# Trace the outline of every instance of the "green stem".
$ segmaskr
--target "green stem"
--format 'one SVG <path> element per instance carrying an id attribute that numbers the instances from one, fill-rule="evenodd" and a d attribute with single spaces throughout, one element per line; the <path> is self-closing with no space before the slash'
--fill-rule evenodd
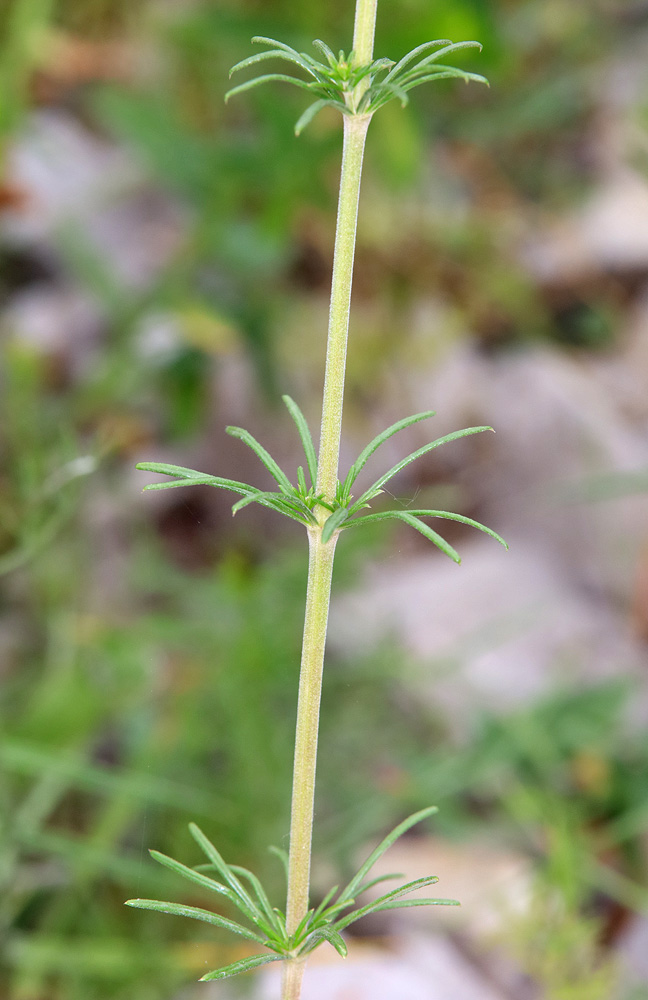
<path id="1" fill-rule="evenodd" d="M 297 714 L 291 819 L 287 909 L 286 916 L 288 933 L 293 934 L 307 911 L 308 905 L 316 763 L 322 678 L 333 565 L 336 537 L 324 545 L 321 540 L 321 527 L 309 529 L 309 567 Z"/>
<path id="2" fill-rule="evenodd" d="M 358 208 L 362 165 L 366 135 L 370 117 L 344 115 L 344 142 L 333 268 L 320 444 L 317 491 L 329 502 L 335 501 L 338 472 L 351 292 L 356 237 Z"/>
<path id="3" fill-rule="evenodd" d="M 320 534 L 329 511 L 321 506 L 316 508 L 319 525 L 309 529 L 309 565 L 298 701 L 292 797 L 286 921 L 288 935 L 294 933 L 308 911 L 316 766 L 322 678 L 334 556 L 337 534 L 325 545 Z M 350 305 L 363 155 L 370 115 L 345 115 L 343 152 L 335 243 L 321 429 L 317 489 L 330 503 L 336 499 Z M 354 48 L 357 62 L 364 64 L 372 59 L 377 0 L 357 0 L 354 34 Z M 284 964 L 282 1000 L 299 1000 L 305 960 L 293 959 Z"/>
<path id="4" fill-rule="evenodd" d="M 354 27 L 353 50 L 355 54 L 356 62 L 360 65 L 367 65 L 373 59 L 373 52 L 377 6 L 377 0 L 357 0 Z"/>

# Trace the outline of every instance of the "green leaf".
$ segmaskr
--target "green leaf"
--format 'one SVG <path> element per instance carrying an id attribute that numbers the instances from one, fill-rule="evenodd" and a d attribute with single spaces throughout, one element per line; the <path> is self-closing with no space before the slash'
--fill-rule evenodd
<path id="1" fill-rule="evenodd" d="M 372 492 L 379 489 L 395 475 L 408 465 L 424 455 L 442 445 L 466 436 L 477 434 L 488 430 L 492 431 L 493 427 L 485 426 L 466 428 L 446 435 L 420 448 L 403 459 L 373 483 L 371 487 L 349 508 L 349 512 L 353 513 L 361 508 Z"/>
<path id="2" fill-rule="evenodd" d="M 347 958 L 348 950 L 346 944 L 337 929 L 333 927 L 329 927 L 320 932 L 322 938 L 328 941 L 343 958 Z"/>
<path id="3" fill-rule="evenodd" d="M 321 98 L 307 107 L 294 126 L 295 135 L 299 136 L 304 129 L 324 107 L 331 106 L 345 113 L 347 109 L 340 101 L 333 98 Z"/>
<path id="4" fill-rule="evenodd" d="M 418 509 L 409 509 L 405 511 L 390 511 L 374 513 L 353 518 L 344 527 L 383 520 L 392 517 L 402 518 L 402 514 L 407 514 L 413 517 L 437 517 L 462 523 L 475 528 L 487 534 L 496 540 L 508 550 L 509 546 L 500 535 L 480 522 L 466 516 L 447 511 Z"/>
<path id="5" fill-rule="evenodd" d="M 261 909 L 267 917 L 274 929 L 280 933 L 282 930 L 281 925 L 266 893 L 260 881 L 255 874 L 245 867 L 230 865 L 230 870 L 237 875 L 242 876 L 248 880 L 256 897 Z"/>
<path id="6" fill-rule="evenodd" d="M 412 814 L 404 820 L 385 837 L 370 855 L 340 895 L 338 902 L 352 899 L 357 893 L 358 889 L 373 866 L 382 855 L 406 832 L 412 827 L 438 812 L 437 806 L 431 806 Z"/>
<path id="7" fill-rule="evenodd" d="M 313 84 L 292 76 L 283 74 L 269 74 L 254 78 L 229 90 L 225 95 L 224 102 L 228 102 L 230 98 L 267 82 L 286 82 L 294 85 L 306 90 L 312 91 Z"/>
<path id="8" fill-rule="evenodd" d="M 269 852 L 271 853 L 279 859 L 285 872 L 286 880 L 288 880 L 288 852 L 284 849 L 271 844 L 268 848 Z"/>
<path id="9" fill-rule="evenodd" d="M 230 887 L 238 900 L 239 908 L 255 921 L 262 915 L 234 873 L 224 860 L 216 848 L 195 823 L 190 823 L 189 827 L 191 834 L 223 879 Z"/>
<path id="10" fill-rule="evenodd" d="M 412 73 L 417 72 L 442 58 L 449 53 L 454 53 L 469 48 L 477 48 L 480 52 L 482 49 L 482 44 L 473 40 L 472 41 L 454 42 L 450 42 L 443 47 L 429 54 L 421 59 L 416 66 L 407 71 L 404 75 L 408 75 Z"/>
<path id="11" fill-rule="evenodd" d="M 402 873 L 391 873 L 371 879 L 359 886 L 357 890 L 357 895 L 360 895 L 376 885 L 384 881 L 404 877 Z"/>
<path id="12" fill-rule="evenodd" d="M 404 511 L 392 511 L 394 517 L 401 520 L 422 534 L 453 560 L 457 564 L 461 564 L 461 558 L 457 552 L 444 538 L 423 522 L 414 516 Z"/>
<path id="13" fill-rule="evenodd" d="M 317 481 L 318 465 L 313 439 L 306 420 L 303 413 L 297 403 L 289 395 L 283 395 L 282 398 L 297 428 L 304 452 L 311 480 L 311 485 L 314 489 Z"/>
<path id="14" fill-rule="evenodd" d="M 412 899 L 398 900 L 375 907 L 374 912 L 396 909 L 436 905 L 453 906 L 458 906 L 462 904 L 457 900 L 442 898 L 414 898 Z"/>
<path id="15" fill-rule="evenodd" d="M 342 918 L 336 922 L 336 928 L 341 931 L 358 920 L 371 913 L 387 911 L 388 910 L 423 906 L 438 905 L 460 905 L 457 900 L 426 898 L 413 898 L 415 899 L 405 900 L 399 899 L 381 904 L 368 904 L 364 907 Z"/>
<path id="16" fill-rule="evenodd" d="M 346 508 L 342 507 L 334 511 L 327 519 L 324 524 L 321 537 L 323 543 L 327 543 L 338 529 L 349 517 L 349 513 Z"/>
<path id="17" fill-rule="evenodd" d="M 398 61 L 387 76 L 384 82 L 389 82 L 401 73 L 407 65 L 416 59 L 419 54 L 435 47 L 450 45 L 452 44 L 451 40 L 445 39 L 440 39 L 423 43 L 413 49 Z"/>
<path id="18" fill-rule="evenodd" d="M 256 942 L 262 945 L 266 943 L 264 939 L 251 930 L 233 921 L 207 910 L 191 906 L 154 900 L 140 899 L 127 900 L 125 904 L 132 907 L 167 913 L 173 915 L 187 917 L 209 923 Z"/>
<path id="19" fill-rule="evenodd" d="M 336 885 L 325 895 L 318 907 L 314 911 L 313 916 L 315 920 L 321 915 L 339 890 L 339 886 Z"/>
<path id="20" fill-rule="evenodd" d="M 251 970 L 265 964 L 283 960 L 283 957 L 279 955 L 254 955 L 216 970 L 211 971 L 201 977 L 200 981 L 207 981 L 222 980 Z"/>
<path id="21" fill-rule="evenodd" d="M 330 48 L 326 43 L 319 39 L 315 39 L 312 44 L 315 47 L 320 50 L 327 60 L 332 68 L 336 68 L 338 61 Z"/>
<path id="22" fill-rule="evenodd" d="M 233 66 L 229 72 L 230 79 L 234 73 L 265 60 L 275 58 L 280 58 L 298 65 L 306 71 L 310 72 L 309 68 L 304 59 L 294 50 L 289 52 L 279 49 L 273 49 L 263 52 L 254 54 L 242 60 Z"/>
<path id="23" fill-rule="evenodd" d="M 269 453 L 247 430 L 238 427 L 228 426 L 225 431 L 232 436 L 241 440 L 252 449 L 277 482 L 282 490 L 289 495 L 293 495 L 293 488 L 291 482 L 283 471 Z"/>
<path id="24" fill-rule="evenodd" d="M 402 419 L 393 424 L 374 438 L 363 450 L 351 467 L 344 482 L 343 495 L 347 496 L 355 480 L 370 457 L 379 447 L 391 437 L 400 431 L 418 422 L 435 416 L 435 411 L 425 411 Z"/>
<path id="25" fill-rule="evenodd" d="M 148 462 L 143 462 L 136 465 L 137 470 L 175 477 L 176 481 L 150 484 L 144 487 L 145 491 L 150 490 L 170 488 L 191 485 L 210 485 L 245 494 L 256 491 L 256 488 L 244 483 L 210 475 L 193 470 L 164 463 Z"/>
<path id="26" fill-rule="evenodd" d="M 445 67 L 438 72 L 429 73 L 416 78 L 402 85 L 403 90 L 408 91 L 421 84 L 447 78 L 458 78 L 462 79 L 466 82 L 479 82 L 489 86 L 489 81 L 481 75 L 450 67 Z"/>
<path id="27" fill-rule="evenodd" d="M 183 877 L 188 879 L 205 888 L 224 896 L 234 903 L 236 901 L 232 891 L 213 879 L 155 850 L 149 851 L 154 860 L 168 868 Z"/>

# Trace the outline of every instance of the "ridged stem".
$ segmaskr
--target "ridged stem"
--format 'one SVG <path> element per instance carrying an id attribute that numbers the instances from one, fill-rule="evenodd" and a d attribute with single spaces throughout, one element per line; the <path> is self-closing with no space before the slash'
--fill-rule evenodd
<path id="1" fill-rule="evenodd" d="M 309 529 L 309 567 L 297 714 L 292 798 L 286 920 L 288 934 L 294 933 L 308 911 L 316 766 L 322 679 L 336 535 L 326 543 L 322 543 L 322 527 L 328 513 L 325 507 L 316 508 L 319 524 Z M 343 152 L 334 254 L 318 470 L 317 492 L 330 502 L 335 500 L 337 486 L 349 318 L 361 176 L 365 142 L 370 116 L 345 115 Z M 357 62 L 364 64 L 372 59 L 377 0 L 357 0 L 354 33 L 354 48 Z M 299 1000 L 305 960 L 295 959 L 284 963 L 282 1000 Z"/>
<path id="2" fill-rule="evenodd" d="M 319 457 L 317 491 L 331 502 L 335 499 L 338 473 L 351 292 L 357 225 L 357 218 L 364 147 L 370 116 L 350 116 L 344 116 L 344 144 L 337 221 L 331 294 Z"/>

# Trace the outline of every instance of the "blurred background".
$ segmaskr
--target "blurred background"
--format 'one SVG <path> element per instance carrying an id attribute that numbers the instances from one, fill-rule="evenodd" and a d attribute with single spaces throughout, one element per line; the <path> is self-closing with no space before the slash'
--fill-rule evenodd
<path id="1" fill-rule="evenodd" d="M 300 461 L 294 426 L 277 400 L 290 392 L 318 428 L 341 135 L 338 118 L 323 112 L 297 141 L 292 128 L 305 105 L 301 92 L 277 84 L 223 104 L 229 66 L 250 53 L 252 34 L 274 36 L 309 52 L 313 37 L 348 49 L 352 32 L 351 0 L 299 5 L 278 0 L 6 0 L 0 10 L 0 992 L 4 1000 L 156 1000 L 231 995 L 190 985 L 207 969 L 243 954 L 231 941 L 188 921 L 123 908 L 125 897 L 148 896 L 211 905 L 147 858 L 148 846 L 198 864 L 186 823 L 197 820 L 228 859 L 255 868 L 281 900 L 281 874 L 266 845 L 285 845 L 307 553 L 298 527 L 250 506 L 232 521 L 229 496 L 202 487 L 142 495 L 138 460 L 166 461 L 264 485 L 265 470 L 223 427 L 242 423 L 292 471 Z M 439 895 L 461 898 L 461 911 L 364 925 L 354 967 L 391 969 L 399 1000 L 638 1000 L 648 997 L 647 853 L 648 753 L 648 3 L 628 0 L 380 0 L 376 54 L 396 58 L 428 38 L 480 39 L 483 55 L 463 54 L 460 65 L 488 75 L 492 89 L 450 81 L 417 90 L 406 113 L 392 102 L 372 122 L 363 184 L 349 363 L 343 468 L 375 433 L 404 415 L 433 407 L 438 417 L 390 440 L 367 475 L 446 431 L 484 422 L 497 430 L 435 451 L 394 482 L 393 504 L 450 508 L 482 520 L 508 538 L 510 553 L 468 529 L 445 532 L 464 557 L 459 569 L 409 528 L 348 533 L 340 543 L 323 706 L 316 839 L 315 895 L 347 875 L 366 845 L 408 813 L 436 802 L 439 819 L 396 849 L 388 870 L 440 874 Z M 440 983 L 436 992 L 415 993 L 423 969 Z"/>

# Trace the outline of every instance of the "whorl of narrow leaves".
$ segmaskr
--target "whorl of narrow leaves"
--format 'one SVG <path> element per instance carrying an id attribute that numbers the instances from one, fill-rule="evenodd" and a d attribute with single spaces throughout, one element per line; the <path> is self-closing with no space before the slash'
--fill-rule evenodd
<path id="1" fill-rule="evenodd" d="M 337 57 L 321 39 L 312 43 L 323 55 L 326 61 L 320 61 L 305 53 L 301 53 L 282 42 L 262 36 L 255 36 L 251 42 L 268 46 L 266 50 L 246 58 L 232 68 L 229 75 L 269 59 L 280 59 L 298 66 L 307 75 L 307 79 L 285 73 L 270 73 L 255 77 L 231 89 L 226 95 L 225 99 L 267 82 L 286 82 L 309 92 L 315 99 L 296 123 L 295 131 L 298 135 L 320 110 L 328 106 L 335 108 L 345 115 L 371 115 L 381 107 L 393 99 L 398 99 L 404 107 L 408 102 L 408 92 L 421 84 L 448 78 L 457 78 L 489 84 L 485 77 L 439 62 L 443 58 L 466 48 L 481 48 L 480 42 L 470 41 L 453 43 L 445 38 L 420 44 L 397 62 L 383 57 L 365 65 L 356 65 L 354 51 L 347 56 L 342 50 Z M 364 81 L 363 88 L 357 86 Z"/>
<path id="2" fill-rule="evenodd" d="M 330 512 L 322 527 L 322 540 L 326 543 L 339 531 L 351 527 L 389 519 L 399 520 L 417 530 L 458 564 L 461 560 L 456 550 L 420 518 L 436 518 L 456 521 L 473 527 L 489 535 L 506 547 L 506 542 L 496 533 L 479 522 L 463 515 L 441 510 L 424 509 L 390 510 L 360 515 L 361 510 L 370 508 L 370 502 L 383 493 L 382 487 L 407 466 L 438 447 L 464 437 L 492 430 L 486 426 L 469 427 L 443 436 L 417 449 L 384 473 L 354 501 L 351 488 L 368 460 L 381 445 L 398 432 L 414 424 L 435 416 L 434 411 L 426 411 L 400 420 L 379 434 L 365 447 L 351 467 L 344 481 L 338 484 L 335 501 L 331 503 L 316 493 L 317 460 L 312 438 L 302 411 L 289 396 L 283 396 L 284 401 L 297 428 L 305 455 L 310 486 L 303 467 L 299 466 L 296 487 L 265 448 L 245 429 L 229 426 L 226 432 L 242 441 L 253 450 L 277 484 L 278 490 L 262 490 L 248 484 L 165 463 L 145 462 L 137 465 L 137 469 L 173 477 L 174 481 L 150 484 L 144 490 L 157 490 L 192 485 L 208 485 L 238 493 L 242 497 L 232 506 L 233 515 L 251 503 L 258 503 L 313 529 L 319 524 L 315 511 L 318 506 Z"/>
<path id="3" fill-rule="evenodd" d="M 435 807 L 429 807 L 407 818 L 385 837 L 342 891 L 336 886 L 327 894 L 317 908 L 310 909 L 292 936 L 287 933 L 284 913 L 272 905 L 258 878 L 246 868 L 227 864 L 215 847 L 194 823 L 189 826 L 192 835 L 208 859 L 208 864 L 191 868 L 157 851 L 149 852 L 156 861 L 188 880 L 223 897 L 240 912 L 250 927 L 200 907 L 161 901 L 144 899 L 129 899 L 125 905 L 196 919 L 230 931 L 265 947 L 269 952 L 254 955 L 207 973 L 202 977 L 202 981 L 220 980 L 251 970 L 267 963 L 305 956 L 327 940 L 343 957 L 348 950 L 340 932 L 369 913 L 409 907 L 433 905 L 459 905 L 455 900 L 423 897 L 410 897 L 410 893 L 427 887 L 439 881 L 436 876 L 427 876 L 408 882 L 359 907 L 354 908 L 357 897 L 384 881 L 402 877 L 396 874 L 367 878 L 375 864 L 402 834 L 438 811 Z M 285 851 L 273 849 L 285 865 Z"/>

